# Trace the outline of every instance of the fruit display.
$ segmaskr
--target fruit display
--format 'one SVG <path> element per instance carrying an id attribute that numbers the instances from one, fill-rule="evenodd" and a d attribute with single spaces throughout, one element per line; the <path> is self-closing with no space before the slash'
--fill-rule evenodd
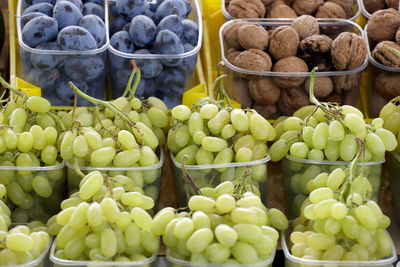
<path id="1" fill-rule="evenodd" d="M 220 34 L 222 57 L 225 67 L 225 72 L 228 76 L 225 82 L 228 95 L 244 107 L 251 107 L 268 119 L 276 118 L 280 115 L 291 115 L 301 107 L 308 105 L 308 89 L 310 85 L 310 71 L 317 66 L 319 71 L 315 80 L 316 85 L 314 92 L 317 97 L 325 101 L 349 105 L 355 105 L 361 80 L 361 71 L 367 66 L 367 44 L 362 35 L 362 29 L 357 25 L 349 21 L 344 23 L 336 20 L 324 20 L 319 22 L 311 16 L 304 15 L 292 21 L 258 21 L 233 20 L 226 23 L 221 27 Z"/>
<path id="2" fill-rule="evenodd" d="M 41 88 L 43 96 L 56 106 L 73 106 L 74 96 L 67 82 L 72 81 L 80 87 L 85 93 L 98 98 L 104 98 L 104 92 L 106 72 L 106 50 L 108 46 L 106 32 L 108 25 L 106 18 L 107 11 L 103 1 L 80 0 L 70 1 L 65 0 L 61 1 L 19 1 L 18 28 L 22 66 L 25 80 Z M 78 104 L 87 106 L 87 102 L 79 97 Z"/>
<path id="3" fill-rule="evenodd" d="M 156 96 L 161 99 L 171 108 L 181 103 L 182 96 L 184 88 L 189 89 L 192 85 L 185 82 L 192 83 L 193 72 L 196 66 L 197 54 L 201 45 L 201 30 L 199 30 L 199 21 L 201 24 L 201 16 L 199 16 L 198 3 L 194 1 L 182 0 L 173 0 L 157 1 L 157 4 L 150 4 L 145 0 L 121 0 L 110 6 L 113 16 L 110 26 L 110 55 L 111 74 L 114 98 L 121 96 L 123 92 L 130 73 L 125 66 L 130 66 L 130 60 L 134 58 L 140 70 L 143 78 L 136 93 L 138 97 L 145 97 Z"/>
<path id="4" fill-rule="evenodd" d="M 354 0 L 276 0 L 223 0 L 223 11 L 226 19 L 239 18 L 296 18 L 302 15 L 309 15 L 318 18 L 335 18 L 355 20 L 359 14 L 359 9 L 358 2 Z"/>

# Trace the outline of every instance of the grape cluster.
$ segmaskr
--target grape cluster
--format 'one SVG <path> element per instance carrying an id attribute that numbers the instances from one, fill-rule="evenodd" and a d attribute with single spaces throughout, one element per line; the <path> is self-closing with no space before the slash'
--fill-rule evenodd
<path id="1" fill-rule="evenodd" d="M 242 163 L 260 160 L 266 158 L 267 154 L 267 149 L 266 141 L 270 141 L 274 139 L 275 135 L 275 130 L 267 121 L 254 110 L 233 109 L 217 103 L 209 103 L 207 102 L 191 110 L 187 107 L 183 105 L 176 106 L 171 111 L 172 119 L 171 128 L 168 133 L 167 145 L 169 149 L 174 155 L 176 161 L 181 165 L 184 155 L 188 156 L 184 165 L 209 165 L 228 164 L 233 162 Z M 267 174 L 266 164 L 262 163 L 250 166 L 236 167 L 229 167 L 223 166 L 214 168 L 203 168 L 199 170 L 192 170 L 188 169 L 188 171 L 199 187 L 215 186 L 224 181 L 232 181 L 236 178 L 240 178 L 247 169 L 251 169 L 250 177 L 254 186 L 258 187 L 260 182 L 265 182 Z M 180 170 L 176 175 L 182 175 Z"/>
<path id="2" fill-rule="evenodd" d="M 199 263 L 244 264 L 251 264 L 268 260 L 275 248 L 280 234 L 274 229 L 283 230 L 288 227 L 288 222 L 284 214 L 276 209 L 267 209 L 262 203 L 260 198 L 251 192 L 246 192 L 241 196 L 235 194 L 235 185 L 228 181 L 219 185 L 214 189 L 202 190 L 203 195 L 195 195 L 190 198 L 188 204 L 190 212 L 181 212 L 177 214 L 170 208 L 163 209 L 153 218 L 153 233 L 162 234 L 163 243 L 168 247 L 168 257 Z"/>
<path id="3" fill-rule="evenodd" d="M 379 117 L 380 118 L 384 121 L 383 126 L 383 128 L 390 131 L 396 136 L 397 136 L 397 144 L 399 144 L 400 144 L 400 97 L 397 97 L 385 105 L 380 112 Z M 400 146 L 398 145 L 396 151 L 398 153 L 400 153 Z"/>
<path id="4" fill-rule="evenodd" d="M 104 175 L 97 171 L 92 171 L 82 179 L 79 190 L 61 203 L 61 212 L 49 219 L 48 224 L 50 234 L 57 235 L 55 257 L 60 259 L 94 261 L 137 261 L 146 259 L 158 250 L 159 242 L 155 234 L 151 231 L 152 223 L 152 218 L 146 210 L 152 209 L 154 205 L 154 200 L 142 194 L 141 190 L 135 187 L 130 179 L 116 176 L 110 177 Z"/>

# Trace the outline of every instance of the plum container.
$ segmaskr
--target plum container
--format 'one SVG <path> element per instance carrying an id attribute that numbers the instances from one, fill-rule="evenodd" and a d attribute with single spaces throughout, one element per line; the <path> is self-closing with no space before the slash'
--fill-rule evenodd
<path id="1" fill-rule="evenodd" d="M 267 180 L 268 176 L 267 169 L 267 164 L 270 160 L 270 156 L 268 154 L 265 158 L 258 160 L 247 162 L 230 163 L 224 164 L 202 165 L 185 165 L 185 168 L 190 176 L 199 188 L 210 187 L 214 188 L 224 181 L 233 181 L 242 177 L 244 173 L 250 169 L 250 180 L 252 184 L 260 194 L 260 197 L 263 203 L 266 204 L 267 198 Z M 182 164 L 178 162 L 172 152 L 169 153 L 174 166 L 174 177 L 178 203 L 180 207 L 187 206 L 188 197 L 194 194 L 193 190 L 188 183 L 187 183 L 183 174 Z"/>
<path id="2" fill-rule="evenodd" d="M 390 185 L 392 198 L 393 212 L 393 213 L 398 224 L 400 224 L 400 193 L 399 195 L 400 189 L 400 155 L 395 152 L 391 152 L 393 153 L 388 153 L 388 163 L 389 169 L 388 167 L 390 178 Z"/>
<path id="3" fill-rule="evenodd" d="M 135 60 L 136 64 L 141 68 L 142 78 L 136 91 L 135 95 L 140 98 L 146 98 L 152 96 L 156 96 L 163 100 L 166 105 L 171 108 L 182 103 L 182 97 L 184 92 L 192 88 L 195 84 L 195 71 L 198 54 L 201 48 L 203 31 L 201 11 L 198 0 L 187 0 L 191 5 L 192 9 L 186 18 L 194 21 L 198 26 L 198 30 L 197 43 L 192 50 L 179 54 L 145 54 L 125 53 L 117 50 L 110 44 L 108 49 L 112 90 L 112 98 L 117 98 L 121 96 L 125 90 L 132 69 L 131 60 Z M 145 66 L 154 66 L 155 71 L 147 71 L 146 74 L 143 70 Z M 110 24 L 115 19 L 110 11 Z M 109 1 L 110 6 L 115 1 Z"/>
<path id="4" fill-rule="evenodd" d="M 227 52 L 230 48 L 226 42 L 223 33 L 224 29 L 236 20 L 232 20 L 225 23 L 220 29 L 219 34 L 222 60 L 225 66 L 225 73 L 227 76 L 224 80 L 225 90 L 232 99 L 241 103 L 244 108 L 251 107 L 255 109 L 267 119 L 275 119 L 282 115 L 291 116 L 295 111 L 301 107 L 309 104 L 307 81 L 311 77 L 311 72 L 286 72 L 264 71 L 253 71 L 238 67 L 229 62 L 227 58 Z M 351 70 L 341 71 L 334 70 L 330 71 L 322 71 L 314 73 L 316 78 L 320 77 L 329 78 L 332 88 L 332 92 L 326 97 L 320 99 L 320 100 L 355 106 L 358 98 L 362 72 L 368 64 L 368 59 L 366 56 L 363 64 L 357 68 Z M 365 39 L 364 33 L 360 26 L 352 21 L 339 19 L 318 19 L 320 34 L 326 35 L 333 40 L 342 32 L 351 32 L 363 37 Z M 250 94 L 249 87 L 249 82 L 261 79 L 272 79 L 271 83 L 280 90 L 279 97 L 275 103 L 269 103 L 273 101 L 256 102 Z M 267 30 L 274 29 L 280 26 L 290 26 L 294 19 L 246 19 L 245 21 L 256 23 L 262 26 Z M 318 64 L 322 61 L 318 59 L 318 63 L 314 62 L 313 65 Z"/>
<path id="5" fill-rule="evenodd" d="M 67 82 L 71 81 L 83 92 L 93 97 L 101 99 L 105 98 L 107 64 L 107 49 L 109 45 L 108 30 L 108 6 L 104 3 L 104 20 L 106 31 L 106 42 L 100 47 L 95 49 L 83 51 L 69 50 L 49 50 L 33 48 L 27 45 L 22 39 L 22 32 L 21 17 L 24 11 L 28 7 L 25 0 L 19 0 L 17 8 L 17 29 L 22 69 L 23 79 L 28 82 L 41 88 L 41 96 L 49 100 L 53 106 L 63 107 L 74 105 L 74 94 Z M 78 106 L 92 106 L 92 104 L 78 96 Z M 49 65 L 42 62 L 54 62 Z"/>
<path id="6" fill-rule="evenodd" d="M 7 191 L 7 199 L 6 204 L 10 209 L 12 214 L 11 218 L 14 223 L 26 223 L 33 220 L 38 220 L 46 223 L 49 218 L 60 211 L 60 203 L 65 199 L 66 195 L 65 184 L 66 186 L 66 175 L 64 162 L 57 165 L 38 167 L 27 167 L 5 166 L 0 166 L 0 183 L 6 185 Z"/>
<path id="7" fill-rule="evenodd" d="M 288 219 L 293 219 L 299 216 L 302 203 L 308 196 L 310 192 L 307 188 L 307 182 L 315 178 L 319 174 L 323 172 L 329 173 L 338 168 L 344 168 L 351 162 L 339 161 L 317 161 L 305 159 L 300 159 L 287 155 L 282 162 L 282 171 L 284 190 L 285 208 Z M 364 173 L 370 182 L 372 187 L 372 194 L 371 199 L 378 202 L 379 198 L 379 193 L 381 182 L 382 164 L 386 161 L 383 159 L 379 161 L 365 162 L 364 165 Z M 361 163 L 357 164 L 361 167 Z"/>
<path id="8" fill-rule="evenodd" d="M 92 171 L 99 171 L 111 177 L 118 175 L 125 175 L 132 179 L 135 182 L 136 186 L 140 187 L 144 192 L 146 196 L 152 197 L 156 204 L 158 199 L 160 189 L 161 179 L 162 167 L 164 163 L 164 153 L 162 147 L 159 153 L 159 162 L 153 165 L 142 167 L 101 167 L 79 166 L 80 171 L 85 174 L 86 174 Z M 75 165 L 66 160 L 65 164 L 67 168 L 67 177 L 68 191 L 69 195 L 78 190 L 79 188 L 79 184 L 82 178 L 75 170 Z"/>
<path id="9" fill-rule="evenodd" d="M 354 21 L 361 15 L 362 10 L 358 1 L 360 0 L 354 0 L 352 1 L 354 2 L 352 7 L 350 11 L 349 9 L 349 17 L 345 19 L 349 20 Z M 224 16 L 225 20 L 228 20 L 237 19 L 234 17 L 228 12 L 227 7 L 230 0 L 222 0 L 221 3 L 221 9 Z M 270 20 L 275 20 L 280 18 L 270 18 Z M 292 3 L 295 1 L 291 1 Z M 283 17 L 282 17 L 283 19 L 285 18 Z M 267 12 L 266 15 L 267 17 Z"/>

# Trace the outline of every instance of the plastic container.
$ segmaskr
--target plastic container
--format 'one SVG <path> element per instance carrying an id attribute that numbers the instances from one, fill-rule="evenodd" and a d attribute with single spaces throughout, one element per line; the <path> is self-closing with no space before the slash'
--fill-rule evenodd
<path id="1" fill-rule="evenodd" d="M 160 189 L 161 177 L 161 173 L 162 167 L 164 163 L 164 153 L 161 147 L 159 155 L 159 163 L 150 166 L 142 167 L 99 167 L 79 166 L 79 169 L 85 174 L 86 174 L 92 171 L 99 171 L 106 174 L 111 177 L 121 174 L 130 177 L 135 181 L 136 185 L 142 189 L 147 196 L 152 197 L 155 202 L 157 201 Z M 77 174 L 74 168 L 74 164 L 67 161 L 65 163 L 67 167 L 67 177 L 68 189 L 69 195 L 78 190 L 80 181 L 81 181 L 82 177 Z"/>
<path id="2" fill-rule="evenodd" d="M 170 255 L 170 251 L 168 247 L 167 250 L 166 258 L 168 262 L 168 266 L 172 266 L 179 267 L 183 266 L 194 267 L 271 267 L 275 257 L 276 249 L 274 249 L 271 253 L 270 257 L 265 261 L 256 263 L 248 264 L 228 264 L 206 263 L 200 263 L 192 262 L 175 258 Z"/>
<path id="3" fill-rule="evenodd" d="M 376 42 L 372 40 L 368 37 L 367 30 L 368 26 L 366 25 L 364 29 L 364 33 L 368 41 L 368 58 L 370 63 L 371 75 L 371 80 L 367 89 L 368 101 L 368 105 L 369 117 L 374 118 L 379 116 L 379 113 L 382 107 L 388 103 L 395 96 L 391 97 L 390 95 L 379 93 L 386 91 L 384 86 L 388 84 L 388 78 L 391 82 L 395 84 L 391 85 L 398 90 L 397 86 L 400 82 L 400 68 L 395 68 L 386 66 L 376 61 L 372 56 L 372 52 L 377 44 Z"/>
<path id="4" fill-rule="evenodd" d="M 96 49 L 84 51 L 46 50 L 32 48 L 23 42 L 22 38 L 21 15 L 26 8 L 23 4 L 27 1 L 20 0 L 18 3 L 17 14 L 17 27 L 23 78 L 24 80 L 41 88 L 41 95 L 50 101 L 53 106 L 73 106 L 74 102 L 74 94 L 67 82 L 72 81 L 76 86 L 87 94 L 97 98 L 104 99 L 105 91 L 106 69 L 107 71 L 106 63 L 107 49 L 109 45 L 108 32 L 108 14 L 107 5 L 104 5 L 105 13 L 106 41 L 102 47 Z M 36 60 L 41 57 L 52 57 L 52 61 L 59 62 L 55 67 L 44 67 Z M 78 106 L 90 106 L 91 104 L 78 96 Z M 36 62 L 35 66 L 32 62 Z"/>
<path id="5" fill-rule="evenodd" d="M 283 251 L 285 255 L 285 267 L 298 267 L 303 266 L 326 267 L 331 266 L 329 267 L 339 266 L 376 267 L 392 267 L 397 258 L 395 246 L 391 238 L 392 248 L 392 252 L 390 256 L 374 261 L 339 261 L 317 260 L 313 260 L 303 259 L 292 255 L 289 249 L 289 245 L 287 240 L 289 240 L 289 232 L 290 231 L 286 230 L 281 232 L 281 244 Z"/>
<path id="6" fill-rule="evenodd" d="M 393 213 L 396 220 L 399 225 L 400 223 L 400 193 L 399 195 L 400 189 L 400 156 L 397 152 L 387 153 L 388 157 L 388 167 L 390 179 L 390 185 L 392 197 Z"/>
<path id="7" fill-rule="evenodd" d="M 99 262 L 92 261 L 88 261 L 68 260 L 62 259 L 55 257 L 56 241 L 55 239 L 52 243 L 50 251 L 50 261 L 52 262 L 53 266 L 54 267 L 61 267 L 72 266 L 76 267 L 97 266 L 105 266 L 103 267 L 112 266 L 118 267 L 121 266 L 148 266 L 153 265 L 152 263 L 157 259 L 158 251 L 152 254 L 153 255 L 145 260 L 139 261 L 120 262 L 112 261 L 107 262 L 103 261 L 104 262 L 98 261 Z"/>
<path id="8" fill-rule="evenodd" d="M 307 189 L 307 182 L 315 178 L 319 174 L 323 172 L 329 173 L 338 168 L 344 168 L 351 162 L 337 161 L 317 161 L 302 159 L 298 159 L 288 155 L 282 160 L 282 171 L 284 188 L 285 208 L 288 219 L 294 219 L 300 215 L 300 209 L 303 202 L 310 193 Z M 383 158 L 381 161 L 367 162 L 364 164 L 365 168 L 364 173 L 371 183 L 372 189 L 372 195 L 370 198 L 378 202 L 379 198 L 379 191 L 381 183 L 382 164 L 386 161 Z"/>
<path id="9" fill-rule="evenodd" d="M 364 0 L 359 0 L 359 3 L 362 14 L 368 21 L 369 19 L 370 18 L 372 14 L 367 11 L 364 4 Z"/>
<path id="10" fill-rule="evenodd" d="M 360 6 L 358 2 L 360 0 L 353 0 L 354 3 L 350 12 L 351 12 L 351 16 L 346 19 L 348 20 L 355 21 L 360 15 L 361 14 L 361 10 Z M 230 2 L 226 0 L 222 0 L 221 3 L 221 8 L 224 16 L 226 20 L 230 20 L 235 19 L 227 10 L 227 1 L 228 3 Z M 271 20 L 275 20 L 275 18 L 271 18 Z M 288 1 L 292 3 L 295 1 Z M 267 13 L 266 11 L 266 15 L 267 17 Z"/>
<path id="11" fill-rule="evenodd" d="M 66 195 L 65 185 L 66 179 L 64 162 L 58 165 L 39 167 L 26 167 L 4 166 L 0 166 L 0 182 L 7 185 L 7 199 L 6 203 L 12 212 L 12 221 L 16 223 L 25 223 L 35 219 L 46 223 L 49 218 L 60 211 L 60 202 L 65 199 Z M 35 190 L 33 185 L 34 179 L 39 179 L 37 183 L 41 183 L 41 188 L 43 188 L 43 183 L 46 183 L 49 190 L 51 187 L 51 196 L 45 195 L 48 191 L 44 194 L 39 195 Z M 10 192 L 15 192 L 21 190 L 25 195 L 21 205 L 21 198 L 10 194 Z"/>
<path id="12" fill-rule="evenodd" d="M 269 154 L 264 158 L 256 161 L 235 163 L 208 165 L 185 165 L 185 168 L 191 177 L 199 188 L 208 187 L 215 187 L 225 181 L 232 181 L 237 178 L 240 178 L 247 169 L 251 169 L 252 174 L 251 179 L 252 185 L 259 189 L 260 196 L 264 204 L 266 204 L 267 198 L 267 163 L 270 159 Z M 174 166 L 175 186 L 177 194 L 178 203 L 181 208 L 187 205 L 188 195 L 193 195 L 193 192 L 189 185 L 185 183 L 185 179 L 183 175 L 182 165 L 177 162 L 172 152 L 169 153 Z"/>
<path id="13" fill-rule="evenodd" d="M 310 76 L 311 72 L 273 72 L 253 71 L 240 68 L 235 66 L 227 60 L 226 55 L 229 48 L 223 37 L 223 29 L 234 21 L 229 21 L 222 26 L 219 32 L 220 36 L 221 54 L 227 76 L 224 80 L 225 85 L 225 89 L 231 97 L 241 103 L 244 108 L 251 106 L 267 119 L 274 119 L 282 115 L 292 115 L 299 108 L 303 105 L 308 105 L 308 97 L 306 85 L 307 80 Z M 362 65 L 355 69 L 344 71 L 322 71 L 316 73 L 316 77 L 327 77 L 331 79 L 333 88 L 332 94 L 320 100 L 332 101 L 355 106 L 357 102 L 361 80 L 361 75 L 368 63 L 368 58 L 366 57 Z M 275 104 L 255 104 L 249 93 L 249 81 L 261 78 L 272 78 L 276 86 L 281 89 L 279 98 Z M 364 37 L 364 34 L 360 26 L 351 21 L 336 19 L 318 19 L 320 30 L 320 34 L 325 34 L 334 40 L 341 32 L 352 32 Z M 261 25 L 267 29 L 273 29 L 285 25 L 291 25 L 292 19 L 282 19 L 274 20 L 270 19 L 256 20 L 248 20 Z M 290 79 L 300 86 L 294 86 L 292 82 L 289 85 L 286 81 Z M 303 95 L 297 102 L 295 99 L 297 94 Z M 297 92 L 287 93 L 288 90 L 294 90 Z M 292 99 L 293 103 L 287 103 L 288 99 Z M 281 86 L 277 86 L 276 80 Z"/>
<path id="14" fill-rule="evenodd" d="M 162 66 L 162 70 L 151 76 L 146 76 L 142 74 L 142 79 L 136 92 L 137 97 L 143 97 L 156 96 L 162 99 L 170 109 L 182 102 L 182 93 L 194 86 L 194 71 L 198 54 L 202 44 L 203 27 L 202 26 L 202 18 L 199 4 L 197 0 L 189 0 L 192 10 L 187 18 L 193 20 L 198 26 L 198 41 L 195 47 L 190 51 L 180 54 L 173 55 L 169 54 L 136 54 L 120 52 L 110 45 L 108 50 L 110 61 L 110 72 L 112 84 L 112 97 L 116 98 L 122 95 L 125 90 L 128 79 L 132 68 L 130 62 L 133 58 L 137 64 L 142 66 L 152 64 L 156 62 Z M 115 18 L 110 15 L 110 22 Z"/>

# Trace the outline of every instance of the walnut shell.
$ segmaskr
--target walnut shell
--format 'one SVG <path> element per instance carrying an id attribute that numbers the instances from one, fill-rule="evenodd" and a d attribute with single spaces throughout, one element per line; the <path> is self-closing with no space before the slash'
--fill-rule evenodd
<path id="1" fill-rule="evenodd" d="M 267 119 L 275 118 L 278 114 L 278 110 L 275 104 L 273 104 L 263 105 L 253 104 L 252 108 L 257 111 L 260 115 Z"/>
<path id="2" fill-rule="evenodd" d="M 333 76 L 333 81 L 335 90 L 338 94 L 342 94 L 343 91 L 351 91 L 356 90 L 359 88 L 361 80 L 361 73 L 353 73 L 353 74 L 338 76 Z"/>
<path id="3" fill-rule="evenodd" d="M 369 20 L 367 24 L 367 32 L 369 37 L 373 40 L 378 42 L 386 40 L 393 40 L 398 29 L 400 25 L 400 15 L 397 10 L 393 9 L 383 9 L 385 10 L 380 10 L 373 13 Z"/>
<path id="4" fill-rule="evenodd" d="M 279 97 L 280 93 L 280 89 L 275 85 L 270 77 L 261 77 L 263 78 L 255 79 L 251 79 L 249 82 L 249 86 L 250 94 L 254 101 L 256 103 L 260 105 L 272 104 L 276 103 Z"/>
<path id="5" fill-rule="evenodd" d="M 307 37 L 317 34 L 319 34 L 319 28 L 318 21 L 313 17 L 309 15 L 302 15 L 296 19 L 292 22 L 291 27 L 296 30 L 299 36 L 300 40 L 301 40 Z"/>
<path id="6" fill-rule="evenodd" d="M 232 48 L 228 50 L 226 54 L 226 58 L 231 64 L 235 64 L 234 63 L 235 58 L 243 51 L 238 51 Z"/>
<path id="7" fill-rule="evenodd" d="M 270 40 L 269 51 L 271 55 L 274 59 L 278 60 L 282 58 L 291 56 L 295 56 L 297 52 L 299 43 L 300 42 L 299 37 L 297 33 L 294 29 L 289 26 L 280 26 L 275 29 L 271 36 Z"/>
<path id="8" fill-rule="evenodd" d="M 331 52 L 332 60 L 333 64 L 337 70 L 349 70 L 354 69 L 360 67 L 364 63 L 367 53 L 367 45 L 365 40 L 360 36 L 354 33 L 347 32 L 343 32 L 336 38 L 332 44 Z"/>
<path id="9" fill-rule="evenodd" d="M 342 7 L 346 14 L 346 18 L 349 18 L 355 15 L 355 12 L 353 11 L 353 7 L 355 3 L 355 1 L 351 0 L 328 0 L 328 2 L 333 2 L 341 6 Z"/>
<path id="10" fill-rule="evenodd" d="M 394 42 L 390 41 L 383 41 L 379 43 L 378 44 L 372 52 L 372 55 L 375 60 L 380 63 L 384 65 L 389 67 L 400 68 L 400 59 L 394 54 L 386 48 L 384 47 L 387 46 L 392 47 L 400 52 L 400 45 Z"/>
<path id="11" fill-rule="evenodd" d="M 281 91 L 281 95 L 278 101 L 278 107 L 281 112 L 285 115 L 291 115 L 297 110 L 300 108 L 309 104 L 309 98 L 307 94 L 305 94 L 303 90 L 299 88 L 289 88 Z"/>
<path id="12" fill-rule="evenodd" d="M 269 7 L 270 7 L 270 9 L 278 5 L 287 5 L 287 3 L 283 0 L 273 0 Z M 268 15 L 268 12 L 267 13 Z"/>
<path id="13" fill-rule="evenodd" d="M 332 46 L 333 40 L 329 37 L 325 35 L 321 35 L 317 34 L 318 35 L 313 35 L 306 38 L 300 42 L 300 48 L 303 52 L 307 54 L 312 55 L 316 53 L 326 53 L 330 52 Z"/>
<path id="14" fill-rule="evenodd" d="M 316 78 L 315 76 L 314 91 L 314 95 L 318 98 L 323 98 L 327 96 L 332 93 L 333 89 L 333 83 L 330 77 L 318 76 Z M 311 78 L 307 78 L 307 79 L 304 84 L 304 89 L 307 94 L 308 94 L 310 85 Z"/>
<path id="15" fill-rule="evenodd" d="M 371 14 L 377 11 L 377 10 L 384 9 L 385 7 L 385 1 L 383 0 L 362 0 L 364 4 L 365 9 Z"/>
<path id="16" fill-rule="evenodd" d="M 258 24 L 251 23 L 240 26 L 237 33 L 238 35 L 238 39 L 241 46 L 246 49 L 250 49 L 252 48 L 257 49 L 264 50 L 267 48 L 269 41 L 269 36 L 268 32 L 264 29 L 264 27 Z"/>
<path id="17" fill-rule="evenodd" d="M 388 100 L 390 100 L 400 95 L 400 75 L 397 73 L 380 72 L 376 77 L 375 80 L 375 88 L 381 96 Z"/>
<path id="18" fill-rule="evenodd" d="M 324 99 L 325 102 L 335 103 L 338 104 L 342 104 L 343 98 L 341 95 L 334 93 L 331 94 Z"/>
<path id="19" fill-rule="evenodd" d="M 295 11 L 290 7 L 284 4 L 280 4 L 278 5 L 274 5 L 269 11 L 267 15 L 268 18 L 297 18 L 297 15 Z"/>
<path id="20" fill-rule="evenodd" d="M 249 70 L 256 71 L 270 71 L 271 69 L 272 64 L 270 56 L 268 54 L 261 50 L 255 49 L 250 49 L 240 53 L 234 60 L 234 64 L 235 66 Z"/>
<path id="21" fill-rule="evenodd" d="M 233 80 L 230 86 L 226 86 L 225 88 L 226 92 L 232 100 L 233 100 L 241 104 L 243 108 L 251 107 L 252 103 L 252 99 L 249 93 L 248 83 L 248 79 L 243 79 L 239 78 Z"/>
<path id="22" fill-rule="evenodd" d="M 295 72 L 308 72 L 308 68 L 306 63 L 300 58 L 293 56 L 292 56 L 281 59 L 275 63 L 272 70 L 275 72 L 288 72 L 288 76 L 281 77 L 279 76 L 274 76 L 273 79 L 274 82 L 278 87 L 283 88 L 297 87 L 301 85 L 307 77 L 290 77 L 290 73 Z"/>
<path id="23" fill-rule="evenodd" d="M 262 0 L 263 4 L 265 5 L 269 5 L 273 3 L 273 0 Z"/>
<path id="24" fill-rule="evenodd" d="M 242 48 L 239 42 L 238 33 L 239 28 L 244 25 L 248 24 L 250 23 L 245 21 L 239 20 L 235 20 L 224 28 L 222 33 L 223 33 L 224 38 L 227 43 L 229 47 L 236 49 L 240 49 Z"/>
<path id="25" fill-rule="evenodd" d="M 232 16 L 236 18 L 262 18 L 265 16 L 266 10 L 264 4 L 261 0 L 231 0 L 229 3 L 227 10 L 230 14 Z"/>
<path id="26" fill-rule="evenodd" d="M 398 10 L 399 6 L 399 2 L 396 0 L 385 0 L 385 3 L 388 8 L 392 8 Z"/>
<path id="27" fill-rule="evenodd" d="M 326 2 L 325 4 L 319 7 L 317 12 L 315 16 L 317 18 L 339 18 L 346 19 L 347 17 L 345 10 L 339 5 L 335 3 L 331 2 Z"/>
<path id="28" fill-rule="evenodd" d="M 316 67 L 318 68 L 318 71 L 327 71 L 332 69 L 332 65 L 330 53 L 314 53 L 316 54 L 309 55 L 307 54 L 300 57 L 301 58 L 306 62 L 309 67 L 309 69 L 312 69 Z"/>
<path id="29" fill-rule="evenodd" d="M 294 9 L 298 16 L 299 15 L 311 15 L 315 13 L 315 12 L 319 7 L 320 6 L 324 4 L 324 1 L 322 0 L 296 0 L 293 4 L 292 8 Z"/>

